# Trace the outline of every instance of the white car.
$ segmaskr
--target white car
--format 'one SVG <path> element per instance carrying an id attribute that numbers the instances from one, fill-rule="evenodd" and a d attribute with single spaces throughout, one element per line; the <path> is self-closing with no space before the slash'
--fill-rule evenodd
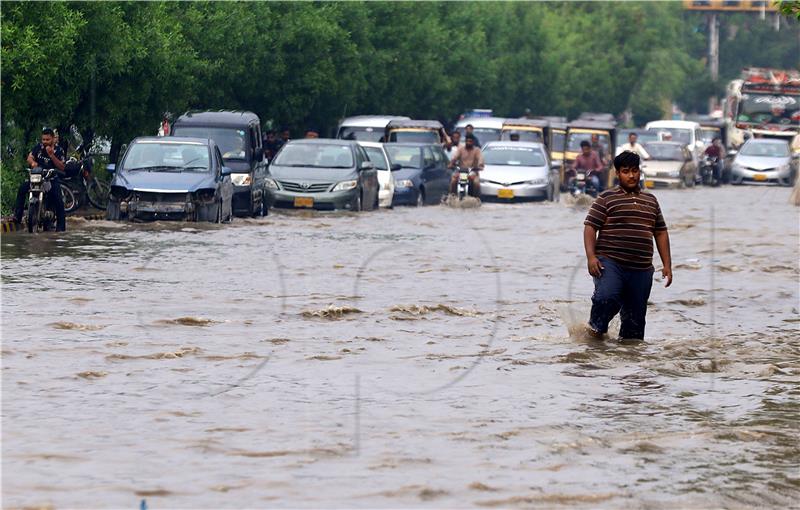
<path id="1" fill-rule="evenodd" d="M 483 152 L 485 167 L 480 173 L 481 196 L 485 198 L 505 200 L 541 198 L 553 201 L 557 198 L 556 190 L 557 184 L 551 171 L 546 149 L 542 143 L 530 142 L 503 142 L 489 142 L 484 147 Z"/>
<path id="2" fill-rule="evenodd" d="M 773 183 L 788 186 L 793 186 L 795 178 L 795 171 L 792 167 L 792 161 L 788 141 L 781 139 L 751 138 L 741 146 L 732 163 L 731 176 L 731 183 L 736 184 L 750 183 L 761 184 Z"/>
<path id="3" fill-rule="evenodd" d="M 379 186 L 379 207 L 384 208 L 392 208 L 392 201 L 395 189 L 395 183 L 392 175 L 391 164 L 383 144 L 375 142 L 364 142 L 360 141 L 358 142 L 365 150 L 370 160 L 376 167 Z"/>

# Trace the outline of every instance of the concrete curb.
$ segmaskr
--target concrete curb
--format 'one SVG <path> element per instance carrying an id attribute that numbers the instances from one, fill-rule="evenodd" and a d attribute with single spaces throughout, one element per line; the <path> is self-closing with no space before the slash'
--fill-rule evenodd
<path id="1" fill-rule="evenodd" d="M 2 233 L 8 233 L 16 231 L 21 230 L 22 226 L 21 224 L 16 224 L 13 220 L 4 218 L 2 221 Z"/>

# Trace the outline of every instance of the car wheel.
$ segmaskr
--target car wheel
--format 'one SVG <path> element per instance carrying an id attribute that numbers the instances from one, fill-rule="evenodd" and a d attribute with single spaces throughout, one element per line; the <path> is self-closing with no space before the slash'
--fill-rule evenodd
<path id="1" fill-rule="evenodd" d="M 415 205 L 418 207 L 421 207 L 425 205 L 425 196 L 424 191 L 421 187 L 418 191 Z"/>
<path id="2" fill-rule="evenodd" d="M 109 201 L 107 205 L 105 217 L 106 220 L 114 221 L 118 221 L 120 218 L 120 207 L 119 202 L 115 201 Z"/>

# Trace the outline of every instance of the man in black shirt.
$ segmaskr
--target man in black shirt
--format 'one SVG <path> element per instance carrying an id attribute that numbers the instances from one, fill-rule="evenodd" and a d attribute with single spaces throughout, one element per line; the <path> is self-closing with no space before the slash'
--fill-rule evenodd
<path id="1" fill-rule="evenodd" d="M 27 162 L 30 168 L 55 169 L 59 172 L 63 173 L 65 166 L 65 157 L 63 149 L 55 144 L 54 131 L 48 127 L 42 130 L 41 142 L 32 149 L 27 158 Z M 54 207 L 57 218 L 57 231 L 65 231 L 65 211 L 60 189 L 60 182 L 57 175 L 52 181 L 52 186 L 47 198 Z M 14 222 L 21 223 L 26 198 L 29 192 L 29 182 L 26 178 L 19 188 L 16 200 L 14 216 Z"/>

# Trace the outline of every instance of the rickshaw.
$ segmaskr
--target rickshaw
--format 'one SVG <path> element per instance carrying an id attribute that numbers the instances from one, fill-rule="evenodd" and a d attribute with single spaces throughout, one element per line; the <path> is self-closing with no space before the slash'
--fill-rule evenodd
<path id="1" fill-rule="evenodd" d="M 519 134 L 519 142 L 533 142 L 546 143 L 545 132 L 548 126 L 548 122 L 543 120 L 519 118 L 520 119 L 506 119 L 503 123 L 501 133 L 501 140 L 506 141 L 511 140 L 511 133 Z"/>
<path id="2" fill-rule="evenodd" d="M 561 179 L 562 187 L 566 190 L 565 171 L 566 167 L 571 166 L 580 152 L 580 145 L 582 141 L 591 141 L 592 134 L 598 135 L 599 142 L 603 147 L 606 158 L 604 162 L 603 178 L 601 179 L 606 189 L 613 187 L 615 178 L 614 172 L 610 171 L 610 161 L 614 158 L 616 147 L 616 126 L 615 122 L 587 120 L 578 120 L 569 123 L 567 131 L 567 139 L 563 165 L 561 171 Z"/>
<path id="3" fill-rule="evenodd" d="M 550 121 L 546 130 L 546 143 L 548 150 L 552 167 L 559 172 L 559 183 L 563 181 L 564 176 L 563 171 L 568 124 L 566 122 L 554 121 Z"/>
<path id="4" fill-rule="evenodd" d="M 392 120 L 386 125 L 385 132 L 385 141 L 389 143 L 395 142 L 408 143 L 433 143 L 438 144 L 444 142 L 444 127 L 439 121 L 433 120 Z"/>

